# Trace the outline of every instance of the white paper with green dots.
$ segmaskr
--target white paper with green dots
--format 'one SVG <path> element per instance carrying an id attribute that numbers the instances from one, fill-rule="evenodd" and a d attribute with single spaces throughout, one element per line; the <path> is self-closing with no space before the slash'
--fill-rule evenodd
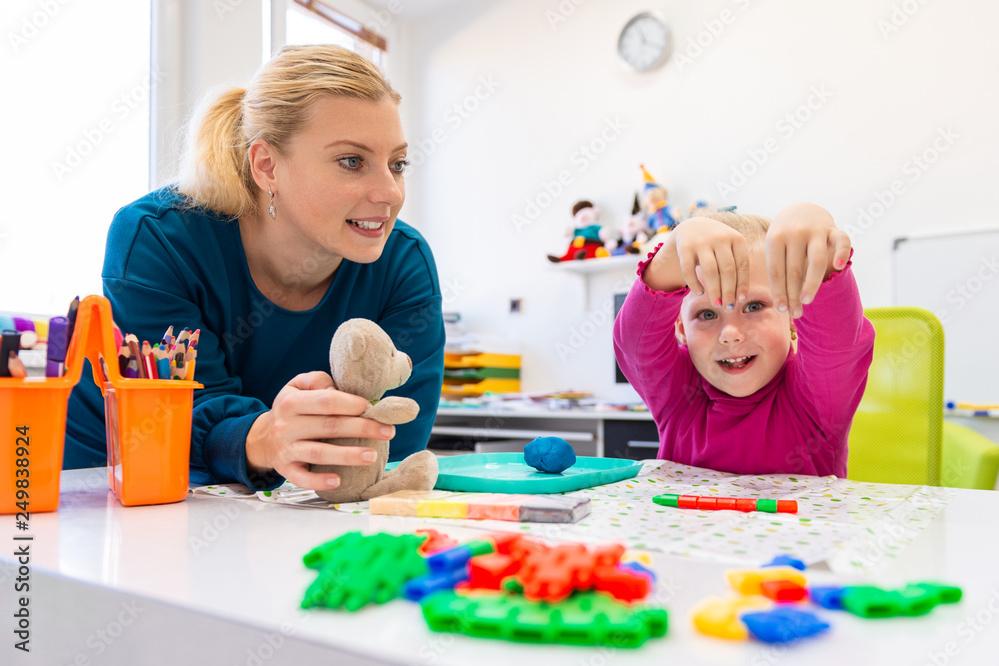
<path id="1" fill-rule="evenodd" d="M 644 471 L 633 479 L 569 493 L 591 498 L 592 514 L 575 524 L 550 525 L 523 523 L 516 529 L 545 539 L 595 542 L 620 541 L 631 548 L 755 567 L 780 553 L 793 554 L 811 565 L 824 561 L 836 573 L 863 573 L 886 565 L 927 526 L 948 503 L 942 489 L 920 486 L 862 483 L 831 477 L 783 475 L 740 476 L 663 461 L 647 461 Z M 665 507 L 652 502 L 653 497 L 663 493 L 798 500 L 798 514 L 700 510 Z M 439 525 L 456 524 L 483 529 L 510 530 L 509 522 L 429 519 Z M 339 505 L 338 510 L 362 510 L 357 505 Z"/>

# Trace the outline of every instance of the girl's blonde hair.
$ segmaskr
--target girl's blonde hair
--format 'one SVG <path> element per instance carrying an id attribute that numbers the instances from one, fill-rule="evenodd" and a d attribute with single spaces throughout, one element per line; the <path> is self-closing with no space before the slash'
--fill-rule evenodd
<path id="1" fill-rule="evenodd" d="M 743 235 L 750 245 L 764 242 L 771 220 L 761 216 L 725 211 L 697 211 L 694 216 L 701 217 L 706 217 L 723 223 Z"/>
<path id="2" fill-rule="evenodd" d="M 387 96 L 398 103 L 401 98 L 371 62 L 351 51 L 337 46 L 288 46 L 258 71 L 248 88 L 233 88 L 207 104 L 191 123 L 177 187 L 192 203 L 234 218 L 257 211 L 256 186 L 251 173 L 248 154 L 249 145 L 257 139 L 263 139 L 280 152 L 286 147 L 290 138 L 302 129 L 308 119 L 311 105 L 323 95 L 339 96 L 378 102 Z"/>

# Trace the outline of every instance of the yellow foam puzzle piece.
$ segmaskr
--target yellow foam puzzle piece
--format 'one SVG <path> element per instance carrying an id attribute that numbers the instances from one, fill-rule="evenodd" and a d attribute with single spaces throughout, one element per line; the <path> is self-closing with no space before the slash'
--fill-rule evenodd
<path id="1" fill-rule="evenodd" d="M 731 570 L 726 572 L 726 578 L 732 588 L 737 592 L 744 595 L 757 595 L 762 593 L 761 584 L 766 581 L 786 580 L 802 586 L 806 586 L 807 580 L 801 571 L 792 567 L 780 566 L 778 567 L 768 567 L 757 569 Z"/>
<path id="2" fill-rule="evenodd" d="M 773 604 L 767 599 L 757 596 L 736 596 L 734 597 L 710 597 L 700 602 L 692 611 L 692 621 L 696 630 L 705 635 L 732 640 L 748 640 L 748 630 L 740 618 L 741 613 L 758 610 L 765 610 L 771 608 Z"/>

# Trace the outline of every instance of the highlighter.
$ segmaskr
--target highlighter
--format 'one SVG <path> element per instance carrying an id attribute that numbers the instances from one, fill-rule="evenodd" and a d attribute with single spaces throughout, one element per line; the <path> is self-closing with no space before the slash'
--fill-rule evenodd
<path id="1" fill-rule="evenodd" d="M 48 336 L 47 359 L 45 377 L 59 377 L 63 375 L 64 371 L 65 358 L 68 344 L 68 321 L 66 317 L 59 316 L 50 318 L 48 325 Z"/>

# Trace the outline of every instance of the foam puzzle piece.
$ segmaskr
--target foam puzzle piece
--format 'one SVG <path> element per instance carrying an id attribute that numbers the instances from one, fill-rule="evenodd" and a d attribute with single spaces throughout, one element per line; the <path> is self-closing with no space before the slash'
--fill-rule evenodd
<path id="1" fill-rule="evenodd" d="M 770 580 L 761 582 L 761 592 L 763 596 L 780 603 L 791 603 L 800 601 L 806 598 L 807 594 L 807 589 L 803 586 L 791 581 L 781 580 Z"/>
<path id="2" fill-rule="evenodd" d="M 691 617 L 694 626 L 697 631 L 705 635 L 732 640 L 748 640 L 749 633 L 747 628 L 740 618 L 741 614 L 749 611 L 770 609 L 773 605 L 771 601 L 759 596 L 735 596 L 731 597 L 709 597 L 703 600 L 693 609 Z"/>
<path id="3" fill-rule="evenodd" d="M 432 573 L 407 581 L 402 592 L 406 599 L 417 602 L 434 593 L 446 590 L 451 590 L 461 583 L 468 580 L 469 576 L 467 568 L 458 568 L 458 569 L 436 573 Z"/>
<path id="4" fill-rule="evenodd" d="M 524 596 L 530 600 L 554 602 L 566 599 L 572 592 L 588 590 L 595 586 L 595 572 L 602 567 L 617 567 L 625 550 L 623 546 L 617 545 L 589 548 L 582 544 L 561 544 L 557 546 L 536 548 L 524 558 L 524 564 L 515 576 L 523 587 Z M 643 578 L 638 574 L 632 574 L 637 578 Z"/>
<path id="5" fill-rule="evenodd" d="M 806 577 L 799 570 L 789 567 L 764 567 L 766 568 L 754 569 L 730 570 L 726 572 L 726 578 L 733 589 L 738 592 L 745 595 L 762 594 L 761 584 L 765 581 L 785 580 L 804 587 L 807 583 Z"/>
<path id="6" fill-rule="evenodd" d="M 741 619 L 749 633 L 754 639 L 768 643 L 786 643 L 803 638 L 814 636 L 829 630 L 830 625 L 811 612 L 792 607 L 780 606 L 771 610 L 743 613 Z"/>
<path id="7" fill-rule="evenodd" d="M 762 567 L 787 566 L 803 571 L 806 569 L 805 563 L 801 560 L 786 554 L 781 554 L 776 556 L 764 565 Z"/>
<path id="8" fill-rule="evenodd" d="M 649 640 L 665 636 L 668 629 L 668 614 L 664 609 L 623 604 L 602 593 L 596 592 L 576 594 L 570 599 L 558 603 L 536 602 L 515 596 L 498 594 L 479 595 L 442 592 L 426 598 L 421 605 L 424 617 L 430 630 L 520 642 L 602 646 L 621 648 L 637 648 Z"/>
<path id="9" fill-rule="evenodd" d="M 831 610 L 843 610 L 842 598 L 846 588 L 842 586 L 812 586 L 808 588 L 809 596 L 812 602 L 821 607 Z"/>
<path id="10" fill-rule="evenodd" d="M 857 616 L 871 619 L 880 618 L 894 617 L 902 613 L 899 596 L 888 590 L 873 586 L 849 586 L 845 588 L 842 598 L 843 609 Z"/>
<path id="11" fill-rule="evenodd" d="M 309 551 L 302 559 L 305 566 L 318 571 L 317 577 L 307 589 L 301 603 L 302 608 L 322 607 L 355 611 L 371 603 L 381 604 L 398 597 L 409 580 L 425 575 L 429 571 L 425 560 L 418 550 L 427 538 L 422 535 L 397 535 L 382 533 L 366 536 L 357 531 L 344 534 Z"/>
<path id="12" fill-rule="evenodd" d="M 940 603 L 945 604 L 959 603 L 963 596 L 963 591 L 960 587 L 943 583 L 926 581 L 910 583 L 907 587 L 915 587 L 930 590 L 937 594 Z"/>

